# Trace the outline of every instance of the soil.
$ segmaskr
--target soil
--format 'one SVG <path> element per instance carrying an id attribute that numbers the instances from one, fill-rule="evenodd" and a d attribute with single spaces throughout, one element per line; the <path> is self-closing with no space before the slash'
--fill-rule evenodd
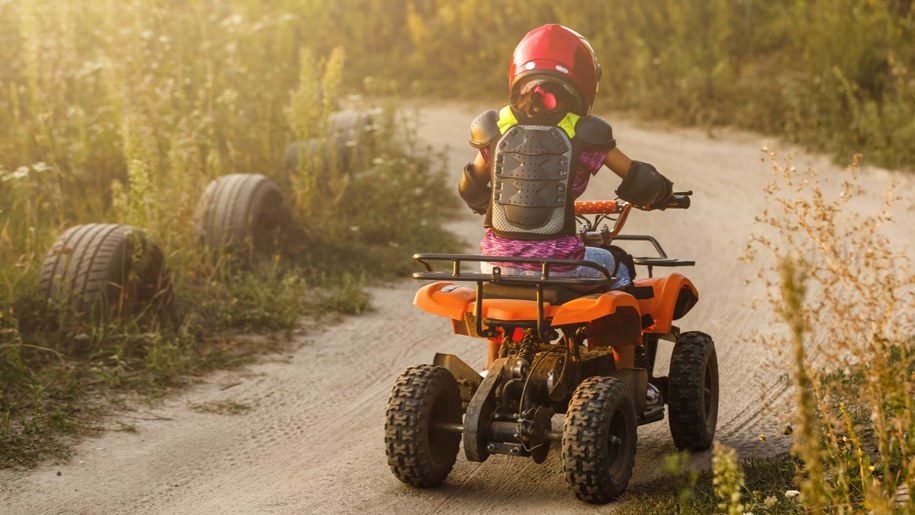
<path id="1" fill-rule="evenodd" d="M 111 431 L 79 443 L 69 464 L 46 464 L 30 471 L 0 471 L 0 513 L 35 513 L 592 513 L 596 508 L 577 501 L 566 488 L 556 450 L 541 466 L 525 458 L 495 456 L 483 463 L 467 462 L 462 452 L 448 480 L 438 489 L 413 489 L 396 480 L 387 466 L 383 443 L 384 408 L 395 378 L 408 366 L 430 362 L 436 351 L 454 353 L 478 369 L 484 363 L 481 341 L 451 334 L 449 321 L 423 313 L 411 304 L 418 283 L 405 280 L 371 288 L 375 310 L 316 332 L 312 330 L 296 335 L 295 350 L 238 371 L 214 373 L 196 386 L 154 407 L 142 407 L 122 414 L 111 427 L 131 427 L 131 431 Z M 763 188 L 772 178 L 762 147 L 777 148 L 774 139 L 728 130 L 710 132 L 643 125 L 610 115 L 621 150 L 634 158 L 650 162 L 675 182 L 675 188 L 695 191 L 691 209 L 632 214 L 626 232 L 655 235 L 670 256 L 697 260 L 694 268 L 682 269 L 700 289 L 701 302 L 677 324 L 684 330 L 701 330 L 713 336 L 717 347 L 721 384 L 717 439 L 738 450 L 740 457 L 772 455 L 789 449 L 790 436 L 782 435 L 793 404 L 783 376 L 786 370 L 765 337 L 778 329 L 764 309 L 753 309 L 754 300 L 766 298 L 755 265 L 740 260 L 751 235 L 766 232 L 754 220 L 768 202 Z M 484 105 L 446 104 L 420 108 L 418 126 L 423 140 L 439 149 L 447 145 L 447 171 L 456 185 L 462 165 L 473 155 L 466 143 L 470 121 Z M 666 421 L 640 427 L 633 486 L 659 475 L 664 456 L 675 451 Z M 877 212 L 883 188 L 893 180 L 902 181 L 898 192 L 914 192 L 912 176 L 880 170 L 866 170 L 866 192 L 855 206 L 868 213 Z M 473 250 L 482 233 L 480 218 L 467 210 L 450 227 Z M 828 159 L 784 147 L 798 168 L 812 166 L 824 176 L 840 172 Z M 606 170 L 595 177 L 585 198 L 613 198 L 619 180 Z M 221 403 L 249 407 L 237 415 L 193 408 Z M 892 238 L 914 249 L 912 232 L 899 226 Z M 666 375 L 670 347 L 661 345 L 657 372 Z M 692 456 L 694 467 L 708 467 L 710 452 Z"/>

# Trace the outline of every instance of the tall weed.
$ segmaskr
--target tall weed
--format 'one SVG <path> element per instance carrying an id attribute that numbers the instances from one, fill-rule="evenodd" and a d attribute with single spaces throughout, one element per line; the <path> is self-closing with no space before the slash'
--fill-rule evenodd
<path id="1" fill-rule="evenodd" d="M 794 452 L 802 459 L 802 500 L 810 512 L 912 512 L 911 500 L 897 493 L 910 490 L 915 480 L 915 441 L 912 437 L 913 417 L 912 395 L 915 391 L 912 337 L 915 332 L 915 279 L 907 249 L 888 237 L 887 232 L 901 199 L 892 187 L 885 191 L 883 204 L 876 213 L 863 213 L 856 201 L 862 193 L 856 160 L 839 184 L 823 180 L 812 170 L 799 170 L 773 153 L 769 154 L 775 178 L 766 191 L 773 202 L 759 220 L 779 237 L 756 236 L 751 249 L 765 249 L 778 263 L 762 276 L 770 286 L 770 305 L 791 330 L 778 341 L 791 367 L 797 402 Z"/>

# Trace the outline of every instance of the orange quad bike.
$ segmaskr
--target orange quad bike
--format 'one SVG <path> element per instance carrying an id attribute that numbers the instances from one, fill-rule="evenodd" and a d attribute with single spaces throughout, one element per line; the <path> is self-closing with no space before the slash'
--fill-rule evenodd
<path id="1" fill-rule="evenodd" d="M 414 274 L 417 279 L 434 281 L 418 290 L 414 303 L 427 312 L 450 319 L 455 333 L 489 340 L 490 351 L 499 351 L 482 375 L 453 354 L 436 354 L 432 363 L 408 368 L 396 381 L 387 406 L 385 430 L 386 455 L 392 471 L 402 481 L 415 487 L 434 487 L 444 481 L 454 465 L 461 441 L 468 461 L 483 462 L 492 454 L 529 457 L 539 464 L 546 459 L 552 442 L 560 442 L 562 466 L 568 486 L 580 500 L 603 504 L 620 496 L 627 487 L 634 467 L 638 425 L 664 420 L 664 404 L 673 441 L 679 450 L 700 451 L 710 448 L 716 427 L 719 389 L 716 351 L 711 337 L 701 332 L 681 332 L 672 322 L 684 316 L 698 301 L 698 291 L 690 280 L 678 272 L 655 276 L 655 268 L 690 266 L 695 262 L 669 258 L 653 236 L 620 234 L 633 206 L 623 200 L 610 201 L 577 201 L 575 207 L 580 226 L 579 235 L 587 244 L 613 250 L 624 266 L 644 266 L 649 275 L 623 290 L 611 290 L 615 272 L 589 261 L 424 253 L 412 256 L 425 270 Z M 502 274 L 498 265 L 489 273 L 477 272 L 482 261 L 502 263 L 536 263 L 541 272 L 523 276 Z M 667 377 L 653 375 L 660 338 L 674 342 Z M 619 251 L 616 242 L 645 242 L 659 255 L 652 257 L 636 257 Z M 598 269 L 602 278 L 570 277 L 555 273 L 556 267 L 577 265 Z M 666 208 L 689 208 L 691 192 L 676 193 Z M 564 412 L 562 430 L 553 429 L 552 418 Z"/>

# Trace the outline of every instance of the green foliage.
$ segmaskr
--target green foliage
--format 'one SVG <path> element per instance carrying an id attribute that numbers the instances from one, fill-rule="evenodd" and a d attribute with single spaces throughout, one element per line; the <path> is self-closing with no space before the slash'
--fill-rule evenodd
<path id="1" fill-rule="evenodd" d="M 309 0 L 224 2 L 96 2 L 88 0 L 0 2 L 0 385 L 0 466 L 23 466 L 66 451 L 61 435 L 89 431 L 99 410 L 87 408 L 93 390 L 163 392 L 206 370 L 251 362 L 252 354 L 282 348 L 274 341 L 249 342 L 234 335 L 250 331 L 291 331 L 299 328 L 302 314 L 359 313 L 371 308 L 365 282 L 408 272 L 413 248 L 454 250 L 453 241 L 438 228 L 455 203 L 434 160 L 418 146 L 389 98 L 397 94 L 397 85 L 377 80 L 359 94 L 368 51 L 383 48 L 368 26 L 392 33 L 398 24 L 373 17 L 387 2 L 373 2 L 368 14 L 353 1 L 336 4 Z M 66 227 L 105 220 L 140 226 L 165 252 L 176 299 L 170 309 L 118 320 L 82 321 L 50 308 L 36 287 L 44 255 Z M 193 211 L 206 185 L 217 176 L 242 172 L 262 172 L 279 182 L 293 208 L 291 230 L 272 254 L 250 263 L 199 245 L 192 230 Z M 344 109 L 373 114 L 373 137 L 347 150 L 348 162 L 340 161 L 327 127 L 331 112 Z M 316 139 L 319 150 L 292 172 L 284 168 L 284 151 L 289 143 Z M 354 37 L 341 41 L 342 26 Z"/>
<path id="2" fill-rule="evenodd" d="M 717 464 L 713 464 L 713 470 L 697 470 L 689 465 L 689 457 L 685 454 L 672 455 L 667 458 L 661 477 L 648 482 L 632 485 L 624 496 L 622 503 L 614 508 L 614 512 L 622 515 L 652 513 L 666 513 L 688 515 L 703 515 L 711 513 L 744 513 L 782 515 L 804 513 L 803 506 L 793 494 L 795 489 L 794 478 L 798 469 L 798 460 L 786 454 L 765 458 L 753 458 L 737 461 L 735 456 L 729 454 L 725 447 L 721 445 L 715 453 Z M 723 499 L 720 492 L 728 491 L 727 499 Z"/>
<path id="3" fill-rule="evenodd" d="M 749 511 L 742 501 L 742 490 L 745 484 L 743 471 L 739 465 L 735 450 L 716 441 L 713 449 L 712 466 L 713 478 L 712 482 L 715 495 L 719 500 L 718 508 L 730 515 L 737 515 Z"/>
<path id="4" fill-rule="evenodd" d="M 841 156 L 866 151 L 869 161 L 891 167 L 915 168 L 915 8 L 911 2 L 891 0 L 773 0 L 652 0 L 641 2 L 618 0 L 586 4 L 561 0 L 487 3 L 469 0 L 461 2 L 416 2 L 407 4 L 408 59 L 397 73 L 420 79 L 433 91 L 450 96 L 457 90 L 468 96 L 504 95 L 507 66 L 512 49 L 525 32 L 542 23 L 557 22 L 570 26 L 590 39 L 605 69 L 596 109 L 629 109 L 644 115 L 691 124 L 737 126 L 771 133 Z"/>
<path id="5" fill-rule="evenodd" d="M 342 73 L 343 84 L 359 88 L 367 77 L 396 81 L 411 90 L 416 84 L 425 92 L 446 97 L 506 97 L 506 73 L 511 51 L 527 31 L 543 23 L 564 23 L 589 38 L 603 63 L 605 72 L 596 109 L 629 109 L 643 115 L 691 124 L 736 126 L 772 133 L 843 157 L 852 152 L 866 152 L 869 161 L 891 167 L 913 168 L 915 159 L 915 9 L 909 0 L 666 0 L 585 2 L 566 0 L 447 1 L 443 0 L 392 2 L 381 0 L 288 0 L 278 3 L 249 2 L 235 14 L 245 21 L 260 14 L 263 31 L 245 31 L 246 23 L 215 27 L 206 34 L 214 43 L 208 50 L 215 63 L 227 62 L 218 45 L 235 36 L 234 55 L 263 48 L 265 62 L 279 63 L 269 79 L 285 79 L 305 70 L 282 66 L 296 54 L 295 44 L 324 56 L 341 47 L 349 63 Z M 28 51 L 16 59 L 22 63 L 21 92 L 16 93 L 19 105 L 29 105 L 29 86 L 45 80 L 30 56 L 41 58 L 44 47 L 27 37 Z M 20 15 L 22 27 L 41 25 L 40 7 Z M 281 35 L 267 44 L 263 33 L 268 27 Z M 230 20 L 230 8 L 211 9 Z M 175 40 L 171 47 L 185 51 Z M 213 86 L 220 84 L 218 69 Z"/>
<path id="6" fill-rule="evenodd" d="M 226 415 L 234 415 L 246 413 L 250 408 L 250 406 L 246 404 L 233 401 L 215 401 L 196 404 L 191 405 L 191 408 L 198 412 L 205 413 L 210 413 Z"/>
<path id="7" fill-rule="evenodd" d="M 190 279 L 178 293 L 179 309 L 193 313 L 193 317 L 200 317 L 211 330 L 222 331 L 288 330 L 297 327 L 299 317 L 305 312 L 306 300 L 305 293 L 310 287 L 302 272 L 275 260 L 256 263 L 252 269 L 240 270 L 218 265 L 214 266 L 206 276 Z"/>

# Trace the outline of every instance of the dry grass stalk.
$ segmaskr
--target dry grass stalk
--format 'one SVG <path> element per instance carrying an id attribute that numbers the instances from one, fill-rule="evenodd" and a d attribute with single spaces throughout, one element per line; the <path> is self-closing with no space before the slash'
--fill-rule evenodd
<path id="1" fill-rule="evenodd" d="M 778 269 L 768 268 L 760 274 L 769 287 L 769 302 L 779 317 L 790 327 L 790 334 L 781 338 L 782 358 L 790 357 L 793 386 L 798 390 L 794 452 L 804 460 L 802 490 L 805 507 L 812 512 L 855 512 L 862 509 L 881 513 L 912 508 L 911 501 L 895 495 L 900 486 L 910 487 L 915 477 L 915 440 L 912 435 L 913 360 L 911 354 L 915 297 L 915 280 L 908 255 L 885 235 L 899 198 L 892 187 L 886 189 L 879 213 L 861 214 L 855 202 L 863 193 L 857 155 L 838 187 L 820 179 L 814 170 L 797 170 L 789 160 L 769 152 L 774 179 L 766 191 L 773 202 L 758 220 L 779 235 L 775 237 L 756 236 L 751 244 L 751 257 L 759 249 L 767 249 L 776 259 Z"/>

